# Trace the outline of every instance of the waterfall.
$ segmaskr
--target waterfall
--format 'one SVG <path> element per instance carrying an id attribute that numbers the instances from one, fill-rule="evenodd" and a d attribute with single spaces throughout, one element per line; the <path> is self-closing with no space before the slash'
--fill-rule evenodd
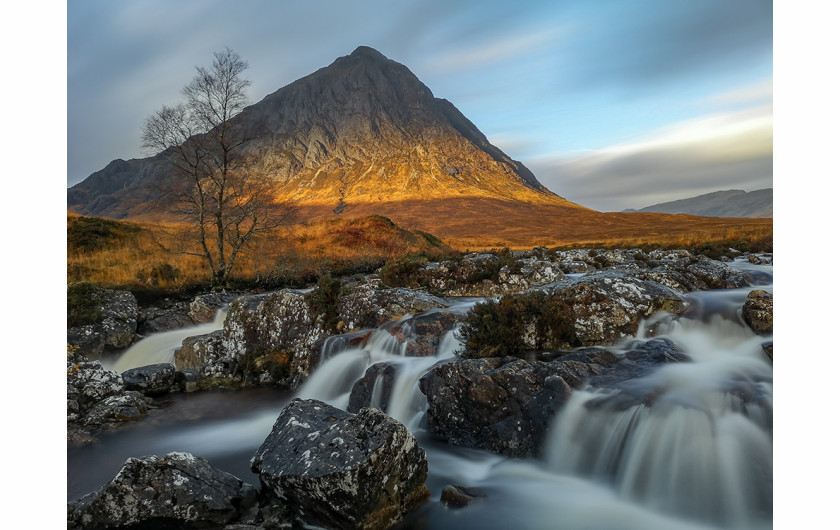
<path id="1" fill-rule="evenodd" d="M 131 346 L 110 363 L 104 360 L 102 364 L 105 368 L 119 372 L 142 366 L 161 363 L 173 363 L 175 351 L 180 348 L 185 338 L 207 334 L 222 328 L 227 314 L 226 308 L 217 312 L 212 322 L 197 325 L 153 334 L 140 340 Z"/>
<path id="2" fill-rule="evenodd" d="M 671 339 L 690 356 L 691 361 L 663 366 L 649 376 L 632 382 L 634 390 L 656 395 L 655 403 L 623 407 L 611 405 L 610 393 L 585 389 L 574 392 L 555 422 L 546 445 L 545 455 L 548 466 L 553 472 L 591 478 L 614 488 L 620 498 L 659 511 L 731 528 L 746 528 L 756 521 L 769 522 L 772 517 L 772 389 L 772 366 L 760 347 L 768 338 L 759 337 L 729 317 L 726 304 L 717 304 L 710 312 L 701 311 L 696 319 L 672 319 L 658 323 L 658 333 Z"/>

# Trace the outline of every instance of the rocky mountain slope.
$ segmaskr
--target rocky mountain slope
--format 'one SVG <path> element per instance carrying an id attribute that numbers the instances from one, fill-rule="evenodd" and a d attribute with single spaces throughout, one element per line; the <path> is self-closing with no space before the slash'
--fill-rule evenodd
<path id="1" fill-rule="evenodd" d="M 629 209 L 624 212 L 651 212 L 677 214 L 686 214 L 713 217 L 740 217 L 773 218 L 773 188 L 768 188 L 749 192 L 737 190 L 718 191 L 690 198 L 662 203 L 636 210 Z"/>
<path id="2" fill-rule="evenodd" d="M 284 87 L 244 110 L 238 118 L 249 123 L 260 123 L 265 133 L 250 143 L 249 148 L 259 149 L 277 169 L 274 176 L 282 182 L 281 198 L 320 208 L 316 211 L 341 213 L 348 205 L 436 199 L 490 198 L 534 204 L 548 204 L 586 210 L 548 191 L 527 168 L 498 149 L 450 102 L 434 97 L 431 91 L 406 67 L 367 47 L 360 47 L 348 56 L 340 57 L 330 65 Z M 110 217 L 156 217 L 163 213 L 158 200 L 172 173 L 163 155 L 143 159 L 115 160 L 68 191 L 68 209 L 77 213 Z"/>

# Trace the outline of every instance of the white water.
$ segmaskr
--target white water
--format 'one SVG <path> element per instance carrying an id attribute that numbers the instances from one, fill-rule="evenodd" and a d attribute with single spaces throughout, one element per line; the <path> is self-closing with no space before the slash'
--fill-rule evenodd
<path id="1" fill-rule="evenodd" d="M 103 359 L 102 364 L 107 369 L 122 372 L 129 369 L 159 363 L 174 363 L 174 352 L 180 348 L 185 338 L 207 334 L 222 328 L 228 311 L 224 309 L 217 312 L 212 322 L 197 325 L 154 334 L 144 338 L 134 344 L 112 361 Z"/>
<path id="2" fill-rule="evenodd" d="M 430 366 L 452 356 L 461 345 L 451 331 L 440 343 L 436 357 L 422 358 L 404 357 L 404 348 L 385 330 L 374 331 L 364 347 L 331 353 L 295 396 L 320 399 L 346 409 L 352 384 L 377 362 L 395 363 L 398 372 L 387 405 L 381 402 L 381 385 L 374 384 L 374 405 L 378 405 L 412 430 L 427 453 L 432 500 L 406 523 L 412 528 L 465 530 L 479 528 L 672 530 L 702 528 L 764 530 L 772 528 L 772 365 L 760 345 L 773 339 L 757 337 L 739 321 L 738 310 L 750 289 L 693 293 L 691 310 L 681 318 L 661 314 L 640 326 L 639 339 L 647 339 L 646 330 L 655 328 L 659 336 L 668 337 L 690 355 L 692 362 L 671 364 L 634 383 L 632 391 L 655 391 L 659 396 L 651 407 L 639 405 L 621 410 L 593 405 L 605 395 L 589 390 L 576 391 L 557 418 L 541 459 L 514 460 L 482 451 L 456 447 L 436 441 L 423 430 L 421 420 L 427 404 L 416 383 Z M 289 395 L 272 404 L 255 406 L 247 413 L 232 410 L 229 417 L 207 421 L 183 421 L 160 427 L 141 450 L 131 434 L 115 448 L 107 442 L 76 464 L 81 470 L 96 467 L 96 458 L 108 451 L 136 456 L 183 449 L 205 457 L 248 482 L 257 483 L 246 468 L 248 459 L 267 434 Z M 484 488 L 488 498 L 455 512 L 435 502 L 446 484 Z M 215 400 L 213 410 L 225 408 L 231 397 L 227 394 L 183 398 Z M 180 338 L 166 332 L 171 345 L 153 350 L 177 348 L 184 337 L 200 333 L 193 327 Z M 144 358 L 138 365 L 160 362 Z M 759 268 L 772 275 L 772 266 Z M 124 458 L 112 464 L 118 470 Z M 772 284 L 759 287 L 772 292 Z"/>

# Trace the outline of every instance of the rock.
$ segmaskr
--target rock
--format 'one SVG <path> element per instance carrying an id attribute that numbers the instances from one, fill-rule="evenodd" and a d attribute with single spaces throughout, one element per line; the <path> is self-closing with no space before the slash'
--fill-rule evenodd
<path id="1" fill-rule="evenodd" d="M 135 420 L 140 418 L 148 412 L 149 408 L 149 404 L 142 393 L 134 391 L 126 391 L 124 394 L 109 396 L 91 406 L 84 418 L 82 424 L 88 427 L 98 427 L 107 423 Z"/>
<path id="2" fill-rule="evenodd" d="M 429 403 L 426 416 L 429 432 L 451 444 L 482 449 L 515 457 L 533 457 L 539 454 L 555 415 L 565 404 L 573 389 L 587 387 L 610 389 L 614 407 L 627 407 L 640 403 L 649 403 L 655 397 L 646 386 L 633 384 L 664 364 L 689 360 L 671 341 L 664 339 L 635 342 L 621 357 L 603 348 L 583 348 L 568 352 L 550 361 L 527 361 L 514 357 L 475 359 L 457 359 L 436 364 L 420 380 L 420 388 Z"/>
<path id="3" fill-rule="evenodd" d="M 315 400 L 295 399 L 283 409 L 271 432 L 251 460 L 251 470 L 259 474 L 263 492 L 270 492 L 292 508 L 308 524 L 330 528 L 387 528 L 393 526 L 407 513 L 428 500 L 429 492 L 425 485 L 427 466 L 425 454 L 409 431 L 399 423 L 381 412 L 373 409 L 364 409 L 357 414 L 352 414 Z"/>
<path id="4" fill-rule="evenodd" d="M 382 288 L 381 282 L 372 280 L 350 286 L 350 292 L 340 297 L 338 304 L 338 316 L 345 324 L 347 332 L 363 328 L 375 328 L 387 322 L 399 319 L 408 314 L 418 314 L 434 308 L 443 308 L 447 305 L 446 301 L 422 290 L 402 288 Z"/>
<path id="5" fill-rule="evenodd" d="M 768 335 L 773 333 L 773 298 L 771 294 L 763 290 L 754 290 L 749 293 L 742 309 L 743 318 L 746 323 L 756 334 L 763 335 Z"/>
<path id="6" fill-rule="evenodd" d="M 552 285 L 546 290 L 550 295 L 560 297 L 571 305 L 575 318 L 575 334 L 581 346 L 610 345 L 621 337 L 634 336 L 642 318 L 648 317 L 659 311 L 667 311 L 678 314 L 683 312 L 689 306 L 683 296 L 675 290 L 651 281 L 643 280 L 615 271 L 606 270 L 591 273 L 576 279 Z"/>
<path id="7" fill-rule="evenodd" d="M 573 387 L 579 386 L 586 377 L 602 372 L 605 367 L 591 363 L 573 361 L 531 362 L 512 357 L 480 359 L 460 359 L 435 365 L 420 380 L 420 390 L 427 398 L 429 407 L 426 416 L 429 431 L 450 444 L 479 448 L 516 457 L 536 456 L 544 440 L 553 417 L 570 395 Z"/>
<path id="8" fill-rule="evenodd" d="M 89 302 L 97 309 L 99 316 L 96 322 L 67 329 L 67 343 L 78 347 L 80 354 L 91 360 L 97 359 L 103 352 L 127 348 L 134 340 L 138 325 L 139 311 L 136 299 L 132 293 L 128 291 L 92 288 L 89 293 L 90 298 Z M 71 283 L 67 289 L 73 288 Z"/>
<path id="9" fill-rule="evenodd" d="M 199 383 L 201 376 L 197 370 L 191 369 L 178 369 L 175 374 L 175 383 L 181 392 L 188 393 L 196 391 L 199 389 Z"/>
<path id="10" fill-rule="evenodd" d="M 115 371 L 105 370 L 99 361 L 88 361 L 75 351 L 68 356 L 67 395 L 68 443 L 90 443 L 93 439 L 91 431 L 95 431 L 110 423 L 137 419 L 148 412 L 151 405 L 148 399 L 138 392 L 127 390 L 121 375 Z"/>
<path id="11" fill-rule="evenodd" d="M 370 366 L 366 371 L 363 377 L 355 382 L 350 393 L 347 410 L 352 413 L 357 413 L 364 408 L 372 407 L 387 413 L 393 385 L 399 370 L 399 366 L 390 362 L 381 362 Z"/>
<path id="12" fill-rule="evenodd" d="M 148 307 L 141 311 L 141 317 L 138 326 L 138 333 L 145 335 L 179 328 L 194 325 L 195 321 L 189 316 L 189 305 L 185 302 L 173 302 L 164 307 Z"/>
<path id="13" fill-rule="evenodd" d="M 97 530 L 135 525 L 144 528 L 222 528 L 225 524 L 242 519 L 256 519 L 257 493 L 253 487 L 234 476 L 214 468 L 205 460 L 188 453 L 172 452 L 163 457 L 151 456 L 140 458 L 129 458 L 114 479 L 99 490 L 83 497 L 68 506 L 68 528 Z"/>
<path id="14" fill-rule="evenodd" d="M 223 293 L 209 293 L 196 296 L 189 305 L 189 315 L 193 321 L 198 323 L 207 322 L 212 322 L 215 318 L 217 313 L 233 301 L 237 295 L 230 293 Z"/>
<path id="15" fill-rule="evenodd" d="M 441 495 L 440 502 L 449 508 L 461 508 L 472 504 L 478 500 L 487 496 L 487 494 L 482 488 L 471 488 L 455 485 L 448 485 L 443 488 Z"/>
<path id="16" fill-rule="evenodd" d="M 452 330 L 466 318 L 465 314 L 443 310 L 441 311 L 427 312 L 395 323 L 391 326 L 385 326 L 388 330 L 404 347 L 404 355 L 408 357 L 424 357 L 436 355 L 438 347 L 443 337 L 447 332 Z"/>
<path id="17" fill-rule="evenodd" d="M 161 363 L 129 369 L 123 372 L 122 377 L 127 389 L 137 391 L 149 396 L 158 396 L 170 392 L 175 383 L 175 366 L 169 363 Z"/>
<path id="18" fill-rule="evenodd" d="M 174 352 L 174 362 L 176 369 L 181 370 L 185 369 L 200 370 L 205 366 L 225 357 L 229 357 L 224 345 L 224 338 L 225 334 L 224 330 L 217 330 L 208 334 L 192 337 L 188 337 L 182 341 L 182 346 Z"/>

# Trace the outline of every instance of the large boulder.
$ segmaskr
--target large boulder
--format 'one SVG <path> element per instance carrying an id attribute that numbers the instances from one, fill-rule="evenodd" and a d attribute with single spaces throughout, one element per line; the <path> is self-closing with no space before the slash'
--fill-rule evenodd
<path id="1" fill-rule="evenodd" d="M 420 379 L 420 390 L 427 397 L 428 405 L 426 416 L 429 431 L 450 444 L 478 448 L 515 457 L 533 457 L 539 454 L 555 415 L 565 404 L 573 390 L 587 386 L 621 392 L 622 406 L 647 402 L 652 396 L 638 390 L 631 381 L 644 377 L 663 364 L 689 360 L 672 342 L 662 339 L 653 339 L 632 344 L 631 349 L 620 356 L 603 348 L 583 348 L 568 352 L 551 352 L 540 356 L 543 360 L 529 361 L 514 357 L 474 359 L 457 359 L 437 364 Z"/>
<path id="2" fill-rule="evenodd" d="M 773 295 L 763 290 L 754 290 L 749 293 L 745 302 L 742 308 L 743 319 L 754 332 L 760 335 L 768 335 L 773 333 Z"/>
<path id="3" fill-rule="evenodd" d="M 571 306 L 574 317 L 574 329 L 576 337 L 581 346 L 610 345 L 620 338 L 635 335 L 642 319 L 661 311 L 681 314 L 688 306 L 687 300 L 678 291 L 655 282 L 641 279 L 616 271 L 604 270 L 585 275 L 576 279 L 551 285 L 546 291 L 553 297 L 559 297 Z"/>
<path id="4" fill-rule="evenodd" d="M 127 347 L 134 341 L 140 313 L 136 299 L 130 291 L 103 289 L 85 283 L 68 284 L 68 313 L 83 307 L 86 317 L 77 325 L 67 327 L 67 343 L 79 348 L 79 353 L 89 359 L 94 360 L 101 356 L 103 352 L 119 350 Z M 74 321 L 74 315 L 68 315 L 68 324 Z"/>
<path id="5" fill-rule="evenodd" d="M 530 362 L 514 357 L 480 359 L 460 359 L 435 365 L 420 380 L 420 390 L 426 397 L 429 405 L 426 415 L 429 431 L 450 444 L 478 448 L 517 457 L 535 456 L 544 440 L 553 417 L 584 378 L 602 372 L 604 367 L 595 363 L 573 362 Z"/>
<path id="6" fill-rule="evenodd" d="M 257 520 L 257 493 L 255 488 L 232 475 L 212 467 L 205 459 L 181 452 L 172 452 L 163 457 L 151 456 L 140 458 L 129 458 L 114 479 L 100 489 L 79 499 L 68 506 L 68 528 L 92 530 L 129 527 L 138 528 L 221 528 L 226 524 L 235 521 L 247 523 Z"/>
<path id="7" fill-rule="evenodd" d="M 427 466 L 425 454 L 409 431 L 397 421 L 374 409 L 364 409 L 357 414 L 352 414 L 315 400 L 295 399 L 283 409 L 272 430 L 251 460 L 251 470 L 259 474 L 263 491 L 270 492 L 292 508 L 307 523 L 328 528 L 387 528 L 397 524 L 404 515 L 427 501 L 430 494 L 425 485 Z"/>

